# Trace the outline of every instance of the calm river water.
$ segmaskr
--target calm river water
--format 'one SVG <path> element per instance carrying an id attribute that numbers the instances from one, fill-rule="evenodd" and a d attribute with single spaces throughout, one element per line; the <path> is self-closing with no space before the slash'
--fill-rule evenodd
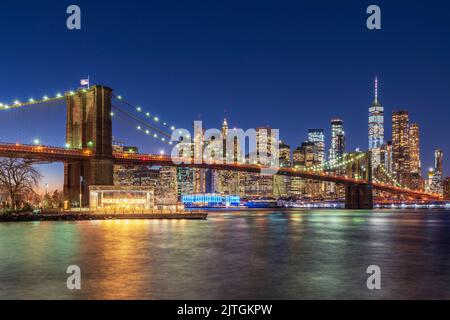
<path id="1" fill-rule="evenodd" d="M 268 299 L 349 299 L 450 298 L 450 211 L 415 211 L 395 210 L 354 211 L 336 210 L 243 211 L 211 212 L 207 221 L 159 220 L 135 220 L 66 222 L 0 223 L 0 299 Z M 77 264 L 81 269 L 82 290 L 71 291 L 66 288 L 66 267 Z M 378 265 L 381 269 L 381 290 L 369 291 L 366 286 L 368 265 Z"/>

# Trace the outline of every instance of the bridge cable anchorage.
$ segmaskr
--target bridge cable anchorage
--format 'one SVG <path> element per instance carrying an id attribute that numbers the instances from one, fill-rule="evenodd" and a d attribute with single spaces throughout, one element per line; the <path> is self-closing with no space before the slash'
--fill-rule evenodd
<path id="1" fill-rule="evenodd" d="M 171 134 L 168 133 L 158 128 L 153 126 L 139 118 L 120 108 L 115 105 L 112 105 L 113 110 L 117 111 L 122 114 L 136 122 L 138 122 L 140 125 L 137 126 L 137 130 L 141 131 L 148 135 L 152 132 L 154 133 L 150 135 L 155 139 L 161 142 L 165 143 L 169 145 L 173 145 L 173 142 L 171 140 Z M 144 131 L 143 127 L 147 128 Z"/>
<path id="2" fill-rule="evenodd" d="M 121 102 L 132 108 L 137 112 L 145 114 L 146 117 L 150 119 L 154 122 L 167 128 L 171 130 L 172 131 L 173 131 L 177 128 L 173 125 L 168 126 L 167 122 L 161 122 L 161 120 L 156 116 L 152 116 L 150 112 L 146 112 L 141 106 L 134 105 L 129 102 L 130 101 L 125 100 L 122 96 L 118 95 L 117 96 L 113 94 L 114 99 L 115 98 Z"/>
<path id="3" fill-rule="evenodd" d="M 4 110 L 23 107 L 30 106 L 47 103 L 56 101 L 63 100 L 68 96 L 76 94 L 75 93 L 75 91 L 66 91 L 64 94 L 58 93 L 54 96 L 49 96 L 45 95 L 40 99 L 29 98 L 26 102 L 22 102 L 19 100 L 15 100 L 14 102 L 10 104 L 0 103 L 0 110 Z"/>

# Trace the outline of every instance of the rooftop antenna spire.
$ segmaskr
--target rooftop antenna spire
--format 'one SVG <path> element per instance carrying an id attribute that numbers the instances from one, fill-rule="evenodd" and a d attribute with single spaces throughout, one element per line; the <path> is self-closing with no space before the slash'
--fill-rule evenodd
<path id="1" fill-rule="evenodd" d="M 375 76 L 374 89 L 374 96 L 375 100 L 374 100 L 377 104 L 378 100 L 378 80 L 377 76 Z"/>

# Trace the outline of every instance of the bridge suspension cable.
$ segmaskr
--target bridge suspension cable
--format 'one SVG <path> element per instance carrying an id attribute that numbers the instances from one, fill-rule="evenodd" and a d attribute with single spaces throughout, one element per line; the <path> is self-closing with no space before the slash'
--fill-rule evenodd
<path id="1" fill-rule="evenodd" d="M 137 112 L 145 115 L 145 117 L 157 124 L 158 124 L 171 130 L 175 130 L 177 128 L 173 125 L 169 125 L 167 122 L 163 121 L 157 116 L 152 115 L 151 113 L 145 110 L 141 106 L 132 104 L 121 96 L 119 95 L 113 95 L 113 97 L 117 99 L 119 101 L 132 108 Z"/>
<path id="2" fill-rule="evenodd" d="M 363 153 L 359 154 L 350 155 L 346 160 L 346 155 L 339 157 L 333 161 L 328 162 L 324 162 L 323 164 L 313 166 L 307 169 L 314 171 L 330 170 L 339 168 L 344 167 L 347 165 L 364 157 L 366 155 Z"/>
<path id="3" fill-rule="evenodd" d="M 387 171 L 384 165 L 380 165 L 379 167 L 384 175 L 396 186 L 399 187 L 403 187 L 391 174 Z"/>
<path id="4" fill-rule="evenodd" d="M 62 94 L 63 93 L 58 93 L 53 96 L 44 95 L 41 99 L 38 99 L 30 98 L 26 101 L 24 101 L 16 100 L 11 103 L 0 103 L 0 110 L 5 110 L 9 109 L 16 108 L 31 106 L 39 104 L 47 103 L 55 101 L 63 100 L 68 96 L 75 95 L 76 91 L 67 91 Z M 86 89 L 81 89 L 84 90 Z"/>
<path id="5" fill-rule="evenodd" d="M 140 124 L 136 128 L 137 130 L 142 132 L 148 135 L 161 142 L 165 143 L 169 145 L 173 145 L 173 142 L 171 140 L 171 134 L 160 129 L 148 123 L 137 117 L 117 106 L 113 104 L 112 109 Z"/>

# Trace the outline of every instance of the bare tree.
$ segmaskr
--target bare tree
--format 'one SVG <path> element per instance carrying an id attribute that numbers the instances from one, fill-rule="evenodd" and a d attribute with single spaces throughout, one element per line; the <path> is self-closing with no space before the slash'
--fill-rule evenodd
<path id="1" fill-rule="evenodd" d="M 57 190 L 55 190 L 52 195 L 51 197 L 51 201 L 53 208 L 61 208 L 63 203 L 63 195 Z"/>
<path id="2" fill-rule="evenodd" d="M 37 186 L 42 176 L 39 171 L 32 166 L 33 162 L 27 159 L 9 158 L 0 159 L 0 189 L 7 193 L 8 193 L 12 206 L 16 206 L 19 196 L 32 192 L 34 193 L 34 190 Z"/>

